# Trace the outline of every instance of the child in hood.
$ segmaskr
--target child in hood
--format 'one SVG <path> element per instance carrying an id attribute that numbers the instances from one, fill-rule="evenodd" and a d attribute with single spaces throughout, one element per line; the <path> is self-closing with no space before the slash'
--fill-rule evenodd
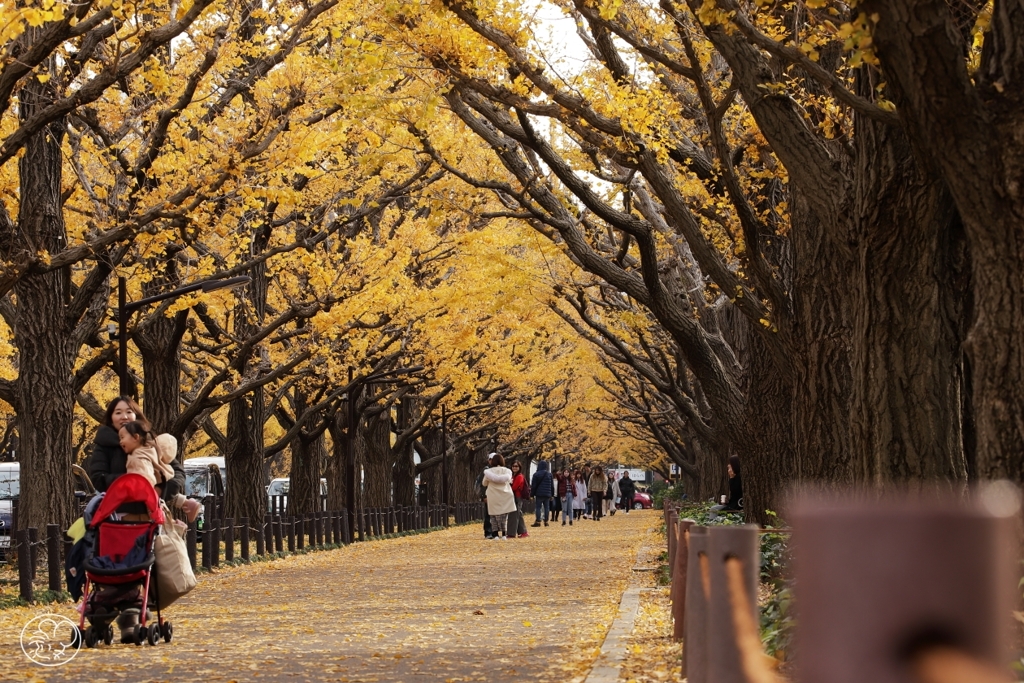
<path id="1" fill-rule="evenodd" d="M 127 454 L 126 472 L 137 474 L 144 477 L 154 486 L 159 482 L 164 482 L 174 477 L 174 471 L 170 463 L 176 458 L 177 440 L 169 434 L 160 434 L 154 438 L 141 421 L 133 421 L 124 425 L 119 432 L 121 449 Z M 172 507 L 183 510 L 189 522 L 195 521 L 200 509 L 200 503 L 179 493 L 170 502 Z"/>

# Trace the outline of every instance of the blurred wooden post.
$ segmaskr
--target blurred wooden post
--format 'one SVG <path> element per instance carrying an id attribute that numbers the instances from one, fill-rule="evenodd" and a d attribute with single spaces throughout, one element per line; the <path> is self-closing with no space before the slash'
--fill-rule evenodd
<path id="1" fill-rule="evenodd" d="M 807 497 L 797 502 L 789 512 L 793 533 L 796 602 L 801 606 L 797 626 L 797 673 L 801 681 L 820 683 L 906 683 L 913 667 L 925 672 L 935 667 L 920 666 L 935 652 L 951 651 L 983 668 L 1005 671 L 1010 658 L 1010 618 L 1019 572 L 1015 527 L 1019 513 L 1019 492 L 1009 483 L 997 482 L 975 492 L 974 501 L 889 499 L 827 504 Z M 983 681 L 985 677 L 965 676 L 957 680 Z"/>
<path id="2" fill-rule="evenodd" d="M 31 564 L 31 577 L 33 581 L 36 580 L 37 573 L 38 559 L 39 531 L 37 527 L 28 527 L 28 536 L 30 547 L 29 553 Z"/>
<path id="3" fill-rule="evenodd" d="M 691 526 L 689 530 L 688 565 L 694 570 L 687 573 L 686 588 L 686 601 L 683 673 L 689 683 L 708 683 L 708 604 L 710 600 L 710 582 L 708 552 L 709 538 L 707 526 Z"/>
<path id="4" fill-rule="evenodd" d="M 677 545 L 678 544 L 677 531 L 678 515 L 675 509 L 671 509 L 668 515 L 668 523 L 666 528 L 668 545 L 667 561 L 669 576 L 672 577 L 675 570 L 675 564 Z"/>
<path id="5" fill-rule="evenodd" d="M 690 519 L 683 519 L 676 523 L 677 536 L 678 538 L 675 550 L 670 597 L 673 622 L 673 639 L 677 641 L 682 640 L 684 634 L 686 593 L 686 585 L 688 578 L 689 542 L 690 530 L 696 523 Z"/>
<path id="6" fill-rule="evenodd" d="M 708 609 L 708 683 L 749 683 L 744 671 L 729 594 L 729 586 L 724 563 L 730 558 L 737 558 L 742 564 L 746 595 L 752 596 L 749 605 L 752 620 L 757 623 L 758 618 L 756 601 L 759 569 L 759 534 L 757 525 L 739 525 L 735 526 L 713 526 L 709 528 L 708 557 L 709 561 L 711 598 Z"/>
<path id="7" fill-rule="evenodd" d="M 293 549 L 303 550 L 305 547 L 305 540 L 304 536 L 305 530 L 303 515 L 293 518 L 292 528 L 294 529 Z"/>
<path id="8" fill-rule="evenodd" d="M 49 591 L 58 592 L 62 589 L 62 567 L 60 550 L 61 546 L 61 534 L 59 525 L 53 524 L 46 525 L 47 537 L 46 541 L 47 546 L 48 584 Z"/>
<path id="9" fill-rule="evenodd" d="M 250 535 L 249 518 L 245 517 L 240 519 L 240 529 L 241 559 L 246 562 L 249 562 L 250 558 Z"/>
<path id="10" fill-rule="evenodd" d="M 197 560 L 197 530 L 194 522 L 189 524 L 186 533 L 186 547 L 191 567 L 194 571 L 198 567 Z"/>

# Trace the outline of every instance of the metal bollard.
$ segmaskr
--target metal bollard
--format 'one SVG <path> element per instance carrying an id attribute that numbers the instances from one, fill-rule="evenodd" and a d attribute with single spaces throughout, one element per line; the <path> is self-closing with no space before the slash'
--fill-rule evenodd
<path id="1" fill-rule="evenodd" d="M 690 519 L 678 520 L 676 526 L 678 538 L 674 555 L 674 568 L 670 592 L 671 608 L 673 620 L 673 639 L 679 641 L 683 638 L 685 619 L 686 589 L 689 569 L 689 546 L 690 530 L 696 523 Z"/>
<path id="2" fill-rule="evenodd" d="M 1008 615 L 1015 601 L 1018 560 L 1015 525 L 1019 514 L 1019 493 L 1008 483 L 998 482 L 978 491 L 972 504 L 949 500 L 912 501 L 905 498 L 827 504 L 806 498 L 795 503 L 789 513 L 793 534 L 796 601 L 801 605 L 796 634 L 800 654 L 796 664 L 799 681 L 818 683 L 904 683 L 911 680 L 910 670 L 926 664 L 926 659 L 943 651 L 981 668 L 1000 672 L 1010 660 Z M 958 680 L 986 680 L 965 675 Z"/>
<path id="3" fill-rule="evenodd" d="M 686 590 L 686 602 L 683 674 L 689 683 L 708 683 L 708 610 L 710 599 L 710 588 L 709 541 L 708 528 L 701 526 L 691 526 L 688 550 L 688 566 L 694 569 L 687 573 Z"/>
<path id="4" fill-rule="evenodd" d="M 752 618 L 756 624 L 758 617 L 756 603 L 758 573 L 760 568 L 758 527 L 754 525 L 709 526 L 708 554 L 710 569 L 711 597 L 708 618 L 708 681 L 715 683 L 749 683 L 744 670 L 734 620 L 733 611 L 725 568 L 725 561 L 730 558 L 738 558 L 742 564 L 744 582 Z"/>

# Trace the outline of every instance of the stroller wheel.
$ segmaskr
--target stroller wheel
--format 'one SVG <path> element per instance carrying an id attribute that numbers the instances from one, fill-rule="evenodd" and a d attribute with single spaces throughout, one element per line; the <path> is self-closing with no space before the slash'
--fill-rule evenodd
<path id="1" fill-rule="evenodd" d="M 136 646 L 141 646 L 147 637 L 146 628 L 138 625 L 134 626 L 134 642 Z"/>
<path id="2" fill-rule="evenodd" d="M 154 623 L 148 627 L 148 637 L 147 639 L 150 646 L 155 646 L 159 642 L 161 635 L 160 630 L 158 625 Z"/>
<path id="3" fill-rule="evenodd" d="M 170 643 L 172 639 L 173 633 L 173 627 L 170 621 L 165 621 L 162 626 L 162 634 L 165 642 Z"/>
<path id="4" fill-rule="evenodd" d="M 98 641 L 97 633 L 92 626 L 86 628 L 84 635 L 84 643 L 87 648 L 94 648 Z"/>
<path id="5" fill-rule="evenodd" d="M 103 639 L 104 644 L 109 646 L 113 642 L 114 634 L 114 629 L 112 624 L 108 624 L 106 633 Z"/>
<path id="6" fill-rule="evenodd" d="M 77 650 L 80 649 L 82 642 L 82 634 L 81 630 L 77 628 L 72 629 L 70 648 Z"/>

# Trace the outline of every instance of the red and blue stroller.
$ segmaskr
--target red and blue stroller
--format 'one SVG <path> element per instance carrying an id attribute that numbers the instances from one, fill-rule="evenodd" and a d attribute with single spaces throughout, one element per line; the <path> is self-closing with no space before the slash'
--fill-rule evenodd
<path id="1" fill-rule="evenodd" d="M 126 474 L 117 478 L 110 486 L 88 525 L 92 539 L 87 548 L 84 564 L 85 578 L 79 627 L 85 645 L 91 648 L 101 641 L 108 645 L 112 643 L 114 636 L 114 621 L 121 615 L 131 615 L 137 611 L 139 623 L 121 641 L 141 645 L 144 641 L 155 646 L 161 637 L 167 642 L 171 641 L 173 630 L 171 623 L 163 619 L 159 609 L 159 595 L 150 600 L 150 589 L 157 590 L 154 542 L 157 531 L 166 520 L 155 489 L 144 477 L 136 474 Z M 123 503 L 144 503 L 148 511 L 149 521 L 122 521 L 115 512 Z M 154 604 L 157 608 L 157 622 L 148 624 L 148 608 Z"/>

